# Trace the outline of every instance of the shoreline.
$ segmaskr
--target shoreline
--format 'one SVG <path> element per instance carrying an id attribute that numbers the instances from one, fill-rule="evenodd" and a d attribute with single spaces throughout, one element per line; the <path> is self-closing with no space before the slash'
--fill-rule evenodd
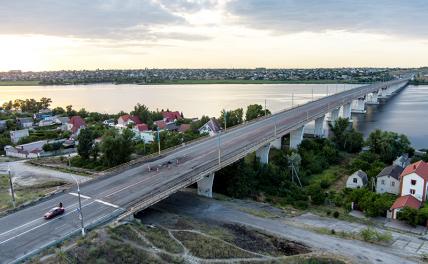
<path id="1" fill-rule="evenodd" d="M 281 80 L 277 81 L 273 80 L 236 80 L 230 79 L 232 80 L 184 80 L 164 81 L 148 83 L 128 82 L 121 82 L 117 83 L 111 82 L 99 82 L 77 83 L 69 83 L 47 84 L 41 83 L 38 81 L 0 81 L 0 86 L 45 86 L 68 85 L 81 85 L 104 84 L 112 84 L 119 85 L 123 84 L 146 85 L 181 85 L 204 84 L 337 84 L 369 84 L 369 82 L 348 81 L 328 80 Z"/>

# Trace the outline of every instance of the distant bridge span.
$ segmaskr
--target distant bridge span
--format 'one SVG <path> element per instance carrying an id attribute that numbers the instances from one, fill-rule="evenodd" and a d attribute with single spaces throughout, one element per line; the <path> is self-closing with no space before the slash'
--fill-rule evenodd
<path id="1" fill-rule="evenodd" d="M 302 139 L 305 125 L 315 120 L 315 136 L 323 136 L 326 114 L 333 122 L 340 116 L 350 118 L 352 111 L 364 112 L 364 105 L 382 100 L 392 95 L 407 85 L 408 79 L 397 80 L 358 87 L 335 94 L 234 127 L 217 136 L 204 139 L 178 148 L 155 159 L 142 162 L 86 183 L 81 186 L 83 213 L 86 228 L 92 228 L 105 222 L 130 216 L 137 211 L 147 208 L 177 191 L 194 183 L 198 183 L 198 193 L 210 197 L 212 193 L 212 184 L 215 172 L 253 152 L 259 157 L 261 162 L 267 163 L 270 147 L 280 147 L 282 135 L 290 134 L 290 147 L 296 148 Z M 76 213 L 77 203 L 75 189 L 71 189 L 66 192 L 55 195 L 51 198 L 0 218 L 0 263 L 10 263 L 17 262 L 40 251 L 48 246 L 53 245 L 80 231 L 80 222 Z M 43 212 L 62 201 L 66 208 L 66 213 L 61 217 L 47 222 L 41 218 Z"/>

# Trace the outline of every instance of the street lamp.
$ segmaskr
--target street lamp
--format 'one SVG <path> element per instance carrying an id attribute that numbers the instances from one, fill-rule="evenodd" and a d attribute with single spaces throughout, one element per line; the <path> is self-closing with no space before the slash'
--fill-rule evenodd
<path id="1" fill-rule="evenodd" d="M 160 135 L 159 126 L 158 128 L 157 126 L 157 134 L 158 148 L 158 153 L 160 156 L 161 152 L 160 137 Z"/>
<path id="2" fill-rule="evenodd" d="M 77 190 L 78 198 L 80 218 L 81 228 L 81 232 L 82 236 L 85 236 L 85 232 L 83 216 L 82 208 L 81 203 L 80 186 L 79 181 L 74 177 L 72 173 L 70 173 L 70 175 L 75 181 L 77 185 Z M 69 169 L 71 168 L 70 153 L 68 156 L 68 161 Z"/>
<path id="3" fill-rule="evenodd" d="M 218 162 L 219 166 L 221 162 L 221 156 L 220 141 L 220 136 L 221 132 L 219 132 L 218 135 Z"/>
<path id="4" fill-rule="evenodd" d="M 224 114 L 224 125 L 225 129 L 224 129 L 226 132 L 227 128 L 227 112 L 224 108 L 223 110 Z"/>
<path id="5" fill-rule="evenodd" d="M 16 204 L 14 191 L 13 186 L 12 177 L 11 173 L 10 166 L 8 166 L 8 174 L 9 178 L 10 188 L 12 199 L 12 203 L 14 208 L 16 208 Z"/>

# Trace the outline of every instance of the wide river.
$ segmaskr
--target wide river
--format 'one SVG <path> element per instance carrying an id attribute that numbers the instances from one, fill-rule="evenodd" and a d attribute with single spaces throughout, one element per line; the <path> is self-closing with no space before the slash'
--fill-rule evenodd
<path id="1" fill-rule="evenodd" d="M 116 113 L 122 110 L 128 112 L 132 110 L 134 105 L 138 103 L 145 104 L 151 109 L 162 109 L 179 110 L 187 117 L 199 117 L 203 115 L 219 116 L 222 109 L 234 109 L 240 107 L 246 108 L 247 105 L 256 103 L 264 105 L 266 101 L 267 108 L 274 112 L 330 94 L 357 86 L 358 85 L 328 84 L 266 84 L 262 85 L 242 84 L 182 85 L 132 85 L 96 84 L 95 85 L 57 86 L 8 86 L 0 87 L 0 103 L 10 100 L 18 99 L 49 97 L 53 99 L 53 106 L 64 106 L 72 104 L 75 109 L 85 108 L 86 110 L 107 113 Z M 369 107 L 366 115 L 353 115 L 354 126 L 366 135 L 376 128 L 407 134 L 416 148 L 428 148 L 428 86 L 408 86 L 407 88 L 383 105 Z"/>

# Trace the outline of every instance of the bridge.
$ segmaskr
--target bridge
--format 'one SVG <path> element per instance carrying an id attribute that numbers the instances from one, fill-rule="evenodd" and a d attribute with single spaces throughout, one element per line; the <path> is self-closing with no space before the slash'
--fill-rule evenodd
<path id="1" fill-rule="evenodd" d="M 351 118 L 351 112 L 364 112 L 365 103 L 375 103 L 391 96 L 407 85 L 409 79 L 400 79 L 387 82 L 372 84 L 351 89 L 329 96 L 234 127 L 215 136 L 203 139 L 186 145 L 152 159 L 136 163 L 80 185 L 85 228 L 90 229 L 107 222 L 131 216 L 136 212 L 152 205 L 185 187 L 197 182 L 199 195 L 212 197 L 212 186 L 216 170 L 217 171 L 255 151 L 261 163 L 268 163 L 269 151 L 272 147 L 280 148 L 285 135 L 289 135 L 290 148 L 296 148 L 302 140 L 305 126 L 311 122 L 315 122 L 315 135 L 320 137 L 324 136 L 326 116 L 329 116 L 329 122 L 334 122 L 338 117 Z M 0 218 L 0 263 L 16 263 L 44 249 L 80 232 L 80 224 L 76 189 L 72 188 L 64 192 Z M 60 202 L 65 205 L 66 211 L 61 217 L 47 221 L 42 218 L 42 214 Z"/>

